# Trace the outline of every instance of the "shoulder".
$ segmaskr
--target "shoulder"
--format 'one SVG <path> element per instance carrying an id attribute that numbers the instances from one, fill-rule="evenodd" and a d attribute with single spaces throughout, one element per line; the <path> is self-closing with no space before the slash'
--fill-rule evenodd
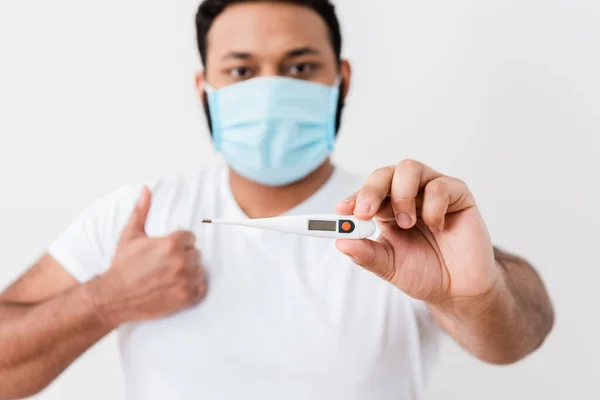
<path id="1" fill-rule="evenodd" d="M 148 218 L 148 225 L 152 230 L 161 231 L 169 228 L 180 220 L 184 221 L 194 209 L 203 203 L 203 194 L 216 191 L 223 179 L 223 169 L 219 166 L 211 166 L 192 173 L 166 175 L 152 180 L 142 181 L 120 186 L 96 199 L 85 207 L 72 226 L 78 226 L 97 231 L 104 231 L 107 236 L 114 236 L 119 232 L 129 218 L 144 187 L 148 188 L 152 195 L 150 212 Z"/>
<path id="2" fill-rule="evenodd" d="M 351 171 L 347 168 L 341 167 L 336 166 L 335 174 L 332 177 L 332 183 L 334 183 L 336 187 L 341 188 L 345 188 L 348 192 L 353 192 L 357 190 L 362 186 L 368 175 Z"/>
<path id="3" fill-rule="evenodd" d="M 165 175 L 151 180 L 140 181 L 118 187 L 95 200 L 93 204 L 106 207 L 117 206 L 133 206 L 139 197 L 143 188 L 147 188 L 151 191 L 153 205 L 163 205 L 183 198 L 194 197 L 205 191 L 217 188 L 221 185 L 225 171 L 222 166 L 217 165 L 207 167 L 195 172 Z"/>
<path id="4" fill-rule="evenodd" d="M 210 190 L 216 190 L 226 181 L 227 169 L 220 165 L 212 165 L 198 171 L 187 173 L 169 175 L 161 177 L 145 184 L 151 192 L 153 196 L 153 200 L 163 200 L 178 198 L 196 197 Z M 144 184 L 138 184 L 134 186 L 136 190 L 140 191 Z"/>

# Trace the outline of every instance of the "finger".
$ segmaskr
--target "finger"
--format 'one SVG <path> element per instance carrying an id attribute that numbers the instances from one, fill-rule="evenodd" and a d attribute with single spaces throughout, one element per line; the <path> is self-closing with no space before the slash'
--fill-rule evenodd
<path id="1" fill-rule="evenodd" d="M 442 175 L 429 167 L 419 162 L 412 160 L 403 160 L 395 169 L 391 186 L 391 201 L 397 223 L 401 228 L 408 229 L 412 228 L 417 222 L 416 201 L 418 194 L 427 183 Z"/>
<path id="2" fill-rule="evenodd" d="M 395 222 L 395 215 L 392 206 L 391 202 L 390 197 L 387 197 L 382 203 L 379 208 L 376 214 L 376 218 L 381 222 Z"/>
<path id="3" fill-rule="evenodd" d="M 357 194 L 356 203 L 354 210 L 354 215 L 361 219 L 372 219 L 379 210 L 383 202 L 388 196 L 390 192 L 392 180 L 394 173 L 394 167 L 385 167 L 377 170 L 368 178 Z"/>
<path id="4" fill-rule="evenodd" d="M 353 215 L 356 203 L 356 199 L 359 192 L 355 192 L 344 200 L 340 202 L 336 205 L 336 213 L 342 215 Z M 386 197 L 381 204 L 375 216 L 382 222 L 389 222 L 395 220 L 394 213 L 389 200 L 389 197 Z"/>
<path id="5" fill-rule="evenodd" d="M 152 197 L 150 190 L 145 185 L 139 198 L 129 219 L 121 233 L 120 240 L 123 241 L 129 241 L 136 238 L 146 236 L 145 227 L 148 215 L 150 210 Z"/>
<path id="6" fill-rule="evenodd" d="M 190 279 L 191 279 L 194 285 L 195 291 L 192 301 L 193 304 L 196 304 L 202 300 L 206 295 L 208 288 L 208 281 L 207 283 L 205 272 L 203 268 L 199 268 L 194 271 L 194 273 Z"/>
<path id="7" fill-rule="evenodd" d="M 192 282 L 197 285 L 199 285 L 205 282 L 206 280 L 206 274 L 204 268 L 203 268 L 199 265 L 195 265 L 194 267 L 189 269 L 189 273 L 188 278 Z"/>
<path id="8" fill-rule="evenodd" d="M 335 210 L 337 214 L 344 215 L 352 215 L 354 211 L 357 196 L 358 192 L 356 192 L 337 204 Z"/>
<path id="9" fill-rule="evenodd" d="M 181 230 L 172 233 L 169 237 L 175 242 L 176 248 L 180 248 L 187 249 L 191 248 L 195 245 L 196 237 L 193 232 Z"/>
<path id="10" fill-rule="evenodd" d="M 193 247 L 192 247 L 185 252 L 185 258 L 186 266 L 191 270 L 195 270 L 200 268 L 201 264 L 201 255 L 199 250 Z"/>
<path id="11" fill-rule="evenodd" d="M 206 297 L 208 290 L 208 283 L 204 280 L 198 287 L 197 294 L 193 304 L 197 304 L 201 302 Z"/>
<path id="12" fill-rule="evenodd" d="M 350 257 L 353 262 L 387 281 L 391 281 L 394 277 L 395 271 L 392 254 L 384 245 L 376 241 L 366 239 L 362 240 L 337 239 L 336 246 L 339 251 Z"/>
<path id="13" fill-rule="evenodd" d="M 445 217 L 450 202 L 448 188 L 448 181 L 442 177 L 432 181 L 426 185 L 424 191 L 421 215 L 424 223 L 434 232 L 439 232 L 444 229 Z"/>
<path id="14" fill-rule="evenodd" d="M 440 231 L 444 230 L 446 214 L 461 211 L 474 205 L 474 200 L 467 185 L 463 182 L 457 179 L 443 176 L 430 182 L 425 186 L 423 198 L 422 214 L 422 218 L 425 223 L 431 229 Z"/>

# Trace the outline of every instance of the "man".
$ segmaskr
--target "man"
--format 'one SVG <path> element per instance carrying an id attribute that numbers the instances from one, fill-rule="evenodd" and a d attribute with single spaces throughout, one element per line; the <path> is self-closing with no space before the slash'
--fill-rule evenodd
<path id="1" fill-rule="evenodd" d="M 539 348 L 553 325 L 553 309 L 540 278 L 525 261 L 494 248 L 468 185 L 411 159 L 378 169 L 363 182 L 329 162 L 351 80 L 350 64 L 340 58 L 341 36 L 333 6 L 326 0 L 205 0 L 197 13 L 198 43 L 205 69 L 197 77 L 198 92 L 203 98 L 215 146 L 229 166 L 209 168 L 194 176 L 164 178 L 150 184 L 122 188 L 92 204 L 50 247 L 47 253 L 0 297 L 0 399 L 14 399 L 38 393 L 91 346 L 114 329 L 118 330 L 129 399 L 417 399 L 423 396 L 424 381 L 442 329 L 477 358 L 496 365 L 516 362 Z M 202 225 L 202 218 L 251 218 L 335 212 L 366 220 L 376 218 L 381 232 L 375 240 L 328 240 L 253 229 Z"/>

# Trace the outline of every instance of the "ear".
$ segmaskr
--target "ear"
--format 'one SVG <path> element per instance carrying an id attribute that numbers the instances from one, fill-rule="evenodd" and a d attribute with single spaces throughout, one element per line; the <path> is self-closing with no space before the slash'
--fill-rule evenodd
<path id="1" fill-rule="evenodd" d="M 196 73 L 195 80 L 195 84 L 197 92 L 201 100 L 204 102 L 205 97 L 204 94 L 204 89 L 205 73 L 204 71 L 200 71 Z"/>
<path id="2" fill-rule="evenodd" d="M 349 92 L 351 86 L 352 76 L 352 72 L 351 65 L 349 61 L 345 59 L 341 61 L 340 70 L 341 77 L 344 84 L 343 87 L 344 89 L 343 96 L 344 100 L 347 96 Z"/>

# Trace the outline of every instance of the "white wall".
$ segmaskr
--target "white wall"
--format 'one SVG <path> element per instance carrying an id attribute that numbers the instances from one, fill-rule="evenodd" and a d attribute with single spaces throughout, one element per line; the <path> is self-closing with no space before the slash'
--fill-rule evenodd
<path id="1" fill-rule="evenodd" d="M 468 182 L 476 195 L 496 243 L 529 258 L 544 276 L 557 307 L 557 325 L 542 351 L 515 366 L 499 368 L 482 365 L 448 342 L 432 382 L 430 399 L 600 399 L 597 380 L 600 375 L 599 315 L 594 306 L 600 284 L 600 265 L 596 251 L 600 228 L 600 191 L 597 184 L 600 122 L 600 2 L 593 0 L 366 1 L 339 0 L 346 41 L 345 53 L 354 63 L 355 81 L 336 158 L 341 163 L 362 172 L 409 157 L 417 159 Z M 214 159 L 193 85 L 193 75 L 199 63 L 194 46 L 193 17 L 198 0 L 173 1 L 1 0 L 0 15 L 0 287 L 16 278 L 87 203 L 124 183 L 197 168 Z M 39 399 L 119 399 L 122 385 L 114 338 L 108 337 L 78 361 Z"/>

